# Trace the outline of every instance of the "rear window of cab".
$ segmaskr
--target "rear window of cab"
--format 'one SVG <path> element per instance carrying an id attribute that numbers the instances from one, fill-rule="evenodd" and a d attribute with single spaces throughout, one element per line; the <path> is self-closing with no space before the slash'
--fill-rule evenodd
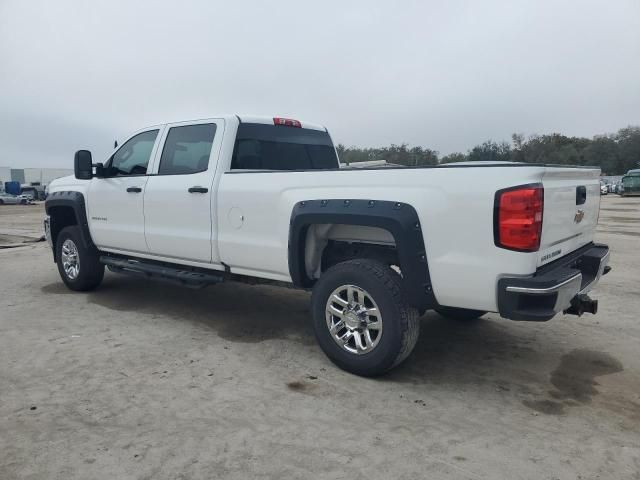
<path id="1" fill-rule="evenodd" d="M 337 155 L 329 134 L 325 131 L 287 126 L 252 123 L 241 123 L 238 128 L 231 164 L 231 170 L 274 170 L 279 171 L 329 169 L 335 169 L 339 167 Z"/>

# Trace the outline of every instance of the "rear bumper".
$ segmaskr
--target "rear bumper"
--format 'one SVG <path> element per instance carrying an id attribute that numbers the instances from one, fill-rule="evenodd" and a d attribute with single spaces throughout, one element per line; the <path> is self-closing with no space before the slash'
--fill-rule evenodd
<path id="1" fill-rule="evenodd" d="M 527 277 L 511 277 L 503 278 L 498 281 L 498 307 L 500 315 L 513 320 L 544 321 L 549 320 L 559 313 L 569 309 L 575 301 L 594 287 L 602 276 L 608 272 L 609 252 L 608 246 L 599 244 L 590 244 L 548 265 L 541 267 L 534 275 Z"/>

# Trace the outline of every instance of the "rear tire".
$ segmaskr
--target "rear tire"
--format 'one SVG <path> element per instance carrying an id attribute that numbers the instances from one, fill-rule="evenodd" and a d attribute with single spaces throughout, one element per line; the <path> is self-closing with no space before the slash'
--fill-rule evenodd
<path id="1" fill-rule="evenodd" d="M 94 289 L 101 284 L 104 274 L 104 265 L 100 263 L 98 252 L 94 249 L 86 248 L 83 243 L 79 227 L 77 226 L 69 226 L 62 229 L 58 235 L 56 241 L 56 261 L 61 278 L 67 287 L 72 290 L 79 291 L 89 291 Z"/>
<path id="2" fill-rule="evenodd" d="M 355 259 L 334 265 L 321 275 L 314 288 L 311 301 L 315 334 L 319 345 L 332 362 L 344 370 L 362 376 L 374 376 L 382 374 L 404 361 L 415 347 L 419 334 L 419 321 L 416 309 L 408 305 L 402 287 L 402 278 L 387 265 L 377 261 L 365 259 Z M 338 338 L 348 338 L 348 342 Z"/>
<path id="3" fill-rule="evenodd" d="M 469 309 L 458 308 L 441 306 L 434 310 L 443 317 L 451 319 L 462 322 L 470 322 L 479 319 L 483 315 L 487 313 L 486 311 L 473 310 Z"/>

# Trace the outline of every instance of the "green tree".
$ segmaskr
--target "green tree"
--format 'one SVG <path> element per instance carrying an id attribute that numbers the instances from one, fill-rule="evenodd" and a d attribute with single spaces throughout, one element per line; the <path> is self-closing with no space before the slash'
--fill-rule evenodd
<path id="1" fill-rule="evenodd" d="M 455 152 L 445 156 L 441 159 L 441 163 L 446 164 L 444 163 L 449 163 L 462 162 L 467 161 L 467 158 L 465 154 L 459 152 Z"/>
<path id="2" fill-rule="evenodd" d="M 473 148 L 468 154 L 468 161 L 486 161 L 490 162 L 505 161 L 509 161 L 511 158 L 511 150 L 509 144 L 505 142 L 497 143 L 491 140 L 489 140 L 480 145 Z"/>
<path id="3" fill-rule="evenodd" d="M 438 159 L 438 152 L 422 146 L 410 146 L 405 143 L 375 148 L 346 147 L 340 144 L 336 147 L 341 161 L 351 163 L 369 160 L 378 160 L 383 159 L 392 164 L 415 166 L 466 161 L 510 161 L 567 165 L 590 165 L 600 167 L 603 173 L 611 175 L 620 175 L 633 168 L 640 168 L 640 126 L 628 126 L 613 134 L 597 135 L 590 139 L 582 137 L 571 137 L 556 133 L 541 135 L 533 135 L 527 138 L 521 133 L 514 133 L 511 137 L 511 144 L 489 140 L 474 147 L 466 153 L 455 152 Z"/>
<path id="4" fill-rule="evenodd" d="M 629 169 L 640 168 L 640 126 L 629 126 L 619 130 L 615 138 L 619 148 L 620 167 L 626 173 Z"/>
<path id="5" fill-rule="evenodd" d="M 607 136 L 596 136 L 583 151 L 583 163 L 587 165 L 599 166 L 604 174 L 612 175 L 622 173 L 624 167 L 618 154 L 618 145 L 614 138 Z"/>

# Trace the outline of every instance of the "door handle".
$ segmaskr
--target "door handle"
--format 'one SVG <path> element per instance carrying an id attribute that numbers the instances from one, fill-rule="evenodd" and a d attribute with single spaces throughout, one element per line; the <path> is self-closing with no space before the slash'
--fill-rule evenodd
<path id="1" fill-rule="evenodd" d="M 128 187 L 126 190 L 127 192 L 132 193 L 138 193 L 142 192 L 142 189 L 139 187 Z"/>
<path id="2" fill-rule="evenodd" d="M 193 186 L 192 188 L 191 186 L 188 190 L 189 193 L 207 193 L 209 188 L 197 186 Z"/>

